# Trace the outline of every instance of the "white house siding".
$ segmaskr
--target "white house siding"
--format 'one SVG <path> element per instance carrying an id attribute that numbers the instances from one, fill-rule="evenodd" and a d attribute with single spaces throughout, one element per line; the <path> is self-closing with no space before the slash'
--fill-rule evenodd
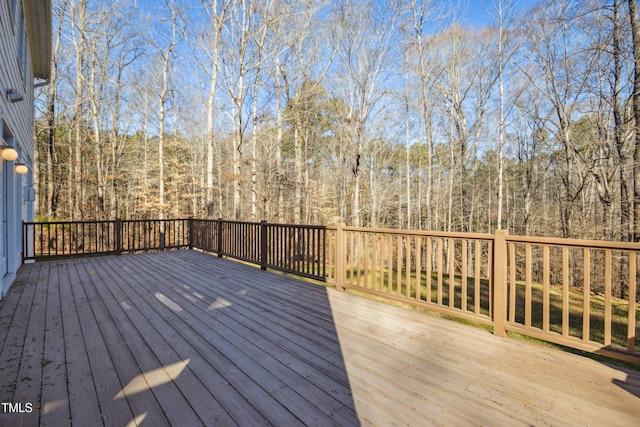
<path id="1" fill-rule="evenodd" d="M 23 0 L 0 0 L 0 129 L 5 140 L 19 151 L 19 161 L 27 164 L 30 170 L 26 175 L 19 175 L 14 171 L 15 162 L 7 162 L 2 158 L 0 168 L 0 259 L 4 264 L 0 266 L 0 298 L 4 297 L 22 262 L 22 221 L 33 221 L 33 207 L 29 195 L 29 187 L 33 180 L 34 134 L 33 71 L 26 26 L 19 21 L 25 17 L 21 13 Z M 26 51 L 26 60 L 20 61 L 18 55 L 19 37 L 21 28 L 24 32 Z M 11 88 L 18 90 L 24 97 L 23 101 L 12 103 L 7 99 L 6 90 Z M 10 16 L 13 8 L 16 16 Z M 21 73 L 20 66 L 21 61 L 24 69 Z"/>

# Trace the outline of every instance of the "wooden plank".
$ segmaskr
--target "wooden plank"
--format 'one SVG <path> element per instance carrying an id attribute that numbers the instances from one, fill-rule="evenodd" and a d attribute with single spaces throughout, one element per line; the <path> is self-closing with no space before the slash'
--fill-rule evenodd
<path id="1" fill-rule="evenodd" d="M 31 274 L 23 276 L 12 285 L 3 303 L 1 313 L 5 330 L 4 339 L 0 345 L 0 390 L 0 402 L 23 405 L 30 403 L 37 406 L 39 402 L 30 399 L 25 401 L 15 399 L 16 390 L 20 387 L 21 379 L 21 357 L 29 357 L 25 353 L 29 345 L 28 326 L 32 312 L 32 304 L 38 297 L 33 284 L 38 273 L 32 270 Z M 0 411 L 0 425 L 19 425 L 33 421 L 33 417 L 26 414 L 5 412 L 3 407 Z M 23 390 L 19 399 L 25 399 Z M 11 302 L 11 306 L 6 305 Z"/>
<path id="2" fill-rule="evenodd" d="M 116 425 L 125 425 L 134 419 L 128 400 L 124 399 L 113 399 L 122 390 L 123 386 L 119 379 L 107 344 L 101 329 L 99 323 L 106 320 L 107 316 L 106 310 L 100 299 L 90 290 L 93 286 L 92 281 L 92 272 L 84 268 L 93 264 L 90 259 L 84 259 L 75 259 L 69 263 L 70 275 L 77 278 L 71 290 L 76 303 L 77 314 L 85 344 L 96 393 L 99 401 L 102 420 L 106 423 L 112 423 Z M 104 329 L 108 331 L 112 328 L 112 321 L 107 321 L 106 326 L 103 322 Z"/>
<path id="3" fill-rule="evenodd" d="M 25 340 L 22 353 L 14 392 L 10 402 L 25 405 L 29 402 L 32 406 L 32 412 L 5 413 L 0 419 L 8 425 L 14 425 L 37 424 L 40 402 L 34 398 L 34 391 L 41 389 L 42 378 L 41 374 L 43 363 L 43 355 L 46 315 L 47 287 L 45 271 L 32 270 L 25 286 L 33 287 L 35 291 L 29 316 L 24 320 L 26 328 Z"/>
<path id="4" fill-rule="evenodd" d="M 353 336 L 364 328 L 361 323 L 366 316 L 349 315 L 355 311 L 360 313 L 358 300 L 350 300 L 342 310 L 337 303 L 331 304 L 340 315 L 339 320 L 341 338 L 350 346 L 360 339 L 389 343 L 390 352 L 368 345 L 368 350 L 355 352 L 359 354 L 376 354 L 375 360 L 368 362 L 368 366 L 387 357 L 392 358 L 394 377 L 400 372 L 411 372 L 412 377 L 428 381 L 429 377 L 442 376 L 429 390 L 437 389 L 438 396 L 452 389 L 465 395 L 463 411 L 477 411 L 479 407 L 510 408 L 513 419 L 509 424 L 525 422 L 530 419 L 532 424 L 539 424 L 543 420 L 528 417 L 540 416 L 539 408 L 545 407 L 544 417 L 547 421 L 555 419 L 557 424 L 570 419 L 577 423 L 583 417 L 584 411 L 588 411 L 587 419 L 605 421 L 607 410 L 601 402 L 610 400 L 609 392 L 626 393 L 623 389 L 614 390 L 607 385 L 606 375 L 596 380 L 596 371 L 602 372 L 598 363 L 572 355 L 547 349 L 517 341 L 520 350 L 507 356 L 502 345 L 506 340 L 487 334 L 478 334 L 471 327 L 470 333 L 476 333 L 474 353 L 464 351 L 466 334 L 464 325 L 440 325 L 441 319 L 430 319 L 437 330 L 442 327 L 455 336 L 460 336 L 459 340 L 446 340 L 443 336 L 429 333 L 430 328 L 425 328 L 423 322 L 417 322 L 414 327 L 421 334 L 397 333 L 393 322 L 378 331 L 375 337 Z M 481 404 L 467 397 L 472 383 L 479 383 L 486 392 L 494 396 L 496 400 L 484 400 Z M 388 320 L 387 313 L 402 310 L 395 307 L 374 308 L 381 325 Z M 591 395 L 597 408 L 586 409 L 583 403 L 577 403 L 587 395 Z M 624 402 L 615 406 L 622 412 L 626 411 Z M 640 413 L 640 406 L 635 405 L 631 411 L 636 414 Z M 426 379 L 422 379 L 419 369 L 425 368 Z M 388 372 L 390 368 L 377 368 L 378 372 Z M 348 327 L 350 334 L 346 336 L 341 330 Z M 447 358 L 436 357 L 443 352 L 447 354 Z M 578 392 L 574 389 L 576 381 L 580 383 Z M 409 327 L 413 322 L 405 320 L 404 325 Z M 407 364 L 412 358 L 416 358 L 415 364 Z M 459 378 L 462 382 L 456 385 L 455 378 Z M 402 317 L 412 317 L 412 311 Z M 629 413 L 622 416 L 629 421 Z M 399 385 L 405 381 L 397 379 Z M 393 408 L 395 403 L 387 402 Z M 476 374 L 481 376 L 474 381 Z"/>
<path id="5" fill-rule="evenodd" d="M 233 423 L 224 410 L 203 383 L 208 381 L 211 387 L 218 386 L 221 393 L 226 393 L 225 387 L 221 387 L 219 378 L 209 376 L 203 371 L 197 369 L 201 364 L 200 359 L 192 357 L 193 349 L 180 353 L 175 349 L 176 333 L 168 324 L 163 324 L 163 320 L 155 317 L 154 313 L 146 310 L 145 304 L 130 292 L 130 288 L 141 285 L 127 276 L 122 276 L 122 285 L 115 287 L 108 287 L 113 297 L 114 303 L 120 301 L 122 316 L 118 316 L 124 324 L 118 326 L 127 334 L 126 340 L 143 371 L 141 375 L 146 378 L 151 375 L 156 377 L 155 382 L 167 381 L 151 389 L 166 413 L 172 426 L 191 417 L 193 423 L 203 422 L 215 420 L 217 425 L 227 425 Z M 158 366 L 174 366 L 174 371 L 179 371 L 179 374 L 171 374 L 163 377 L 158 375 Z M 117 266 L 108 265 L 103 270 L 109 275 L 118 277 Z M 168 384 L 177 386 L 179 393 L 174 396 L 166 391 Z M 126 271 L 135 271 L 137 266 L 127 266 Z M 194 407 L 192 412 L 188 406 Z M 187 417 L 181 416 L 183 412 Z M 170 401 L 177 398 L 176 402 Z"/>
<path id="6" fill-rule="evenodd" d="M 66 348 L 73 362 L 58 373 L 68 369 L 73 396 L 77 398 L 78 384 L 73 378 L 82 357 L 75 357 L 73 340 L 79 340 L 87 350 L 86 335 L 70 333 L 73 318 L 93 313 L 95 328 L 120 378 L 137 371 L 149 373 L 146 362 L 155 359 L 153 366 L 163 366 L 170 383 L 152 387 L 151 391 L 126 396 L 133 409 L 134 396 L 151 404 L 164 392 L 161 387 L 171 387 L 188 401 L 196 424 L 221 414 L 214 424 L 265 425 L 269 424 L 306 425 L 380 425 L 384 424 L 431 425 L 499 424 L 510 425 L 605 425 L 613 419 L 621 425 L 633 425 L 640 416 L 640 406 L 634 397 L 640 395 L 640 374 L 534 344 L 497 336 L 471 327 L 307 283 L 192 251 L 84 259 L 70 276 L 67 269 L 79 260 L 33 264 L 33 275 L 47 284 L 44 360 Z M 0 320 L 18 316 L 19 303 L 9 308 L 4 302 L 38 299 L 38 291 L 14 286 L 0 308 Z M 47 402 L 44 395 L 52 396 L 54 377 L 42 379 L 43 404 L 60 404 L 43 421 L 66 412 L 76 415 L 76 402 Z M 70 296 L 87 306 L 84 312 L 71 311 Z M 179 374 L 170 374 L 176 361 L 188 361 Z M 53 361 L 42 367 L 43 374 L 55 372 Z M 20 323 L 31 326 L 39 322 L 24 315 Z M 9 344 L 3 340 L 0 345 L 0 361 Z M 25 336 L 25 327 L 7 333 Z M 166 411 L 174 424 L 181 416 Z M 144 369 L 130 366 L 133 361 L 145 363 Z M 0 374 L 0 389 L 8 380 Z M 55 343 L 58 334 L 68 342 Z M 165 296 L 164 304 L 156 294 Z M 112 347 L 121 339 L 119 348 Z"/>
<path id="7" fill-rule="evenodd" d="M 197 327 L 198 321 L 193 315 L 176 302 L 177 298 L 171 298 L 169 289 L 155 289 L 164 281 L 175 282 L 176 277 L 171 278 L 164 275 L 156 275 L 163 265 L 167 269 L 167 264 L 162 263 L 153 266 L 157 268 L 143 268 L 146 276 L 155 278 L 153 288 L 148 280 L 142 281 L 138 286 L 130 288 L 138 293 L 138 297 L 130 296 L 136 304 L 142 304 L 144 300 L 149 307 L 145 312 L 148 316 L 155 311 L 154 318 L 172 319 L 168 322 L 173 325 L 172 329 L 184 339 L 202 355 L 206 355 L 207 360 L 217 366 L 216 370 L 224 375 L 227 381 L 242 390 L 245 395 L 241 400 L 250 400 L 251 404 L 258 409 L 265 418 L 276 424 L 294 425 L 298 424 L 297 419 L 287 410 L 280 405 L 272 394 L 288 385 L 265 370 L 258 369 L 255 355 L 246 354 L 239 350 L 235 343 L 228 339 L 225 334 L 234 332 L 218 322 L 211 323 Z M 169 308 L 157 298 L 159 290 L 167 291 L 165 296 L 175 304 Z M 243 402 L 236 400 L 233 404 L 237 405 Z M 195 324 L 186 322 L 186 318 Z M 236 339 L 243 339 L 235 335 Z"/>
<path id="8" fill-rule="evenodd" d="M 0 371 L 3 380 L 0 386 L 0 402 L 12 402 L 14 392 L 19 379 L 18 375 L 20 366 L 20 361 L 24 351 L 24 346 L 27 339 L 27 327 L 29 316 L 30 316 L 35 293 L 35 286 L 31 286 L 26 283 L 20 283 L 13 286 L 9 289 L 9 294 L 16 293 L 19 298 L 18 301 L 8 296 L 6 300 L 17 304 L 14 307 L 15 312 L 11 314 L 11 310 L 7 311 L 11 320 L 0 353 Z"/>
<path id="9" fill-rule="evenodd" d="M 202 411 L 203 415 L 213 414 L 213 418 L 224 421 L 224 414 L 211 410 L 217 401 L 230 416 L 240 425 L 251 425 L 264 423 L 264 417 L 258 413 L 249 400 L 244 397 L 236 390 L 246 379 L 241 377 L 236 367 L 189 329 L 183 329 L 180 334 L 174 325 L 152 308 L 145 298 L 146 294 L 134 291 L 145 284 L 145 276 L 133 276 L 124 274 L 116 261 L 110 261 L 102 267 L 107 274 L 117 277 L 123 285 L 111 288 L 116 299 L 127 304 L 131 309 L 126 309 L 126 315 L 137 329 L 127 340 L 132 349 L 142 351 L 142 347 L 137 347 L 148 341 L 154 348 L 149 347 L 162 364 L 171 364 L 179 360 L 190 360 L 187 368 L 175 381 L 189 399 L 196 411 Z M 125 272 L 142 271 L 137 263 L 125 268 Z M 178 418 L 181 414 L 166 414 Z M 163 341 L 155 342 L 161 337 Z M 221 367 L 215 370 L 214 365 Z M 139 340 L 138 335 L 145 338 Z M 221 372 L 228 377 L 223 377 Z"/>
<path id="10" fill-rule="evenodd" d="M 106 273 L 101 267 L 105 263 L 92 263 L 85 265 L 87 273 L 92 285 L 84 287 L 95 313 L 95 319 L 100 328 L 99 332 L 104 339 L 105 347 L 103 357 L 108 356 L 113 365 L 113 369 L 119 380 L 115 388 L 100 393 L 100 400 L 114 406 L 111 410 L 118 410 L 123 402 L 127 402 L 130 406 L 129 420 L 125 420 L 125 424 L 139 417 L 143 417 L 143 421 L 155 426 L 170 425 L 164 413 L 165 410 L 181 410 L 184 422 L 190 421 L 191 411 L 188 407 L 178 407 L 175 402 L 167 399 L 170 406 L 163 407 L 159 404 L 157 399 L 151 399 L 141 393 L 127 393 L 127 386 L 132 379 L 138 377 L 143 373 L 141 369 L 145 366 L 144 355 L 149 354 L 151 349 L 144 346 L 144 340 L 142 336 L 134 333 L 137 326 L 129 322 L 122 305 L 115 300 L 108 290 L 117 286 L 114 275 Z M 132 305 L 124 304 L 130 310 L 136 309 Z M 132 350 L 131 341 L 137 344 Z M 145 321 L 137 325 L 147 325 Z M 134 355 L 138 356 L 137 361 Z"/>
<path id="11" fill-rule="evenodd" d="M 299 400 L 298 394 L 303 390 L 306 399 L 331 414 L 342 406 L 341 401 L 317 387 L 318 381 L 322 382 L 322 376 L 304 360 L 292 357 L 290 352 L 283 352 L 279 344 L 265 337 L 266 331 L 262 328 L 256 330 L 253 322 L 248 327 L 243 324 L 242 319 L 245 315 L 244 311 L 234 313 L 231 307 L 236 307 L 236 303 L 217 312 L 215 317 L 205 310 L 206 305 L 201 303 L 199 308 L 192 304 L 198 300 L 186 298 L 184 294 L 167 285 L 166 291 L 168 296 L 184 309 L 175 314 L 184 319 L 202 334 L 207 334 L 211 333 L 209 325 L 213 323 L 232 324 L 236 325 L 233 331 L 227 328 L 214 328 L 217 335 L 242 351 L 243 356 L 248 355 L 254 360 L 253 367 L 262 366 L 266 371 L 288 386 L 278 388 L 285 392 L 290 389 L 297 393 L 289 393 L 289 399 Z M 305 409 L 297 411 L 296 416 L 301 419 L 311 414 L 314 409 L 301 400 L 296 404 Z M 278 386 L 274 379 L 268 379 L 269 387 Z M 291 340 L 295 340 L 299 337 L 295 333 Z M 168 269 L 163 275 L 172 275 Z M 158 271 L 162 271 L 162 265 L 158 265 Z M 179 275 L 184 277 L 185 271 Z M 319 299 L 316 303 L 323 304 Z M 272 356 L 279 355 L 277 359 Z M 336 387 L 335 383 L 332 388 Z"/>
<path id="12" fill-rule="evenodd" d="M 29 265 L 35 270 L 39 270 L 46 279 L 43 279 L 47 286 L 48 293 L 46 309 L 47 318 L 44 345 L 44 354 L 42 368 L 42 376 L 41 395 L 39 409 L 40 421 L 41 425 L 65 425 L 71 418 L 68 388 L 67 362 L 65 349 L 62 306 L 59 274 L 60 266 L 56 261 Z"/>
<path id="13" fill-rule="evenodd" d="M 85 425 L 99 425 L 103 424 L 101 410 L 89 361 L 85 340 L 93 338 L 83 336 L 78 313 L 78 305 L 86 305 L 90 303 L 78 293 L 78 298 L 75 298 L 72 287 L 81 286 L 81 282 L 74 269 L 69 262 L 59 262 L 60 295 L 63 325 L 67 373 L 69 396 L 70 414 L 74 424 Z"/>

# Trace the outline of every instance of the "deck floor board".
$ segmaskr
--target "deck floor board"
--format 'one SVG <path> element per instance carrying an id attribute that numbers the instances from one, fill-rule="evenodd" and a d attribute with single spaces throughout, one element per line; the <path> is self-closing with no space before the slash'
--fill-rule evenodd
<path id="1" fill-rule="evenodd" d="M 23 265 L 9 293 L 0 304 L 0 401 L 34 405 L 31 413 L 0 412 L 0 425 L 68 425 L 141 426 L 368 425 L 577 425 L 633 425 L 640 417 L 640 373 L 527 342 L 495 336 L 486 331 L 259 269 L 194 251 L 184 250 L 145 254 L 72 259 Z"/>

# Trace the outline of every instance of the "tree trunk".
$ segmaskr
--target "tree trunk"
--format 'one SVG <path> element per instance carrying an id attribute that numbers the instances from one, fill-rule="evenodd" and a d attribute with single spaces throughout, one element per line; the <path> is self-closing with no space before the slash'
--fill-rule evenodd
<path id="1" fill-rule="evenodd" d="M 614 122 L 614 136 L 616 151 L 619 163 L 618 167 L 620 191 L 620 237 L 621 241 L 630 241 L 630 215 L 628 181 L 628 175 L 626 172 L 627 160 L 627 156 L 624 149 L 623 122 L 623 115 L 620 100 L 622 69 L 621 52 L 620 27 L 620 18 L 619 14 L 620 4 L 620 0 L 614 0 L 614 22 L 612 38 L 613 40 L 613 51 L 614 67 L 613 72 L 614 86 L 614 90 L 612 98 Z"/>
<path id="2" fill-rule="evenodd" d="M 86 0 L 81 0 L 79 7 L 77 28 L 79 32 L 79 36 L 76 40 L 76 89 L 74 118 L 75 134 L 75 140 L 73 170 L 74 190 L 71 196 L 73 200 L 73 210 L 71 214 L 72 219 L 83 219 L 83 214 L 81 201 L 83 193 L 82 166 L 82 141 L 83 116 L 84 84 L 83 74 L 84 68 L 84 57 L 86 10 Z"/>
<path id="3" fill-rule="evenodd" d="M 640 24 L 638 16 L 637 4 L 636 0 L 628 0 L 629 5 L 632 33 L 634 60 L 634 82 L 632 102 L 633 102 L 633 110 L 635 125 L 635 140 L 633 158 L 633 182 L 634 186 L 633 191 L 634 196 L 633 201 L 633 233 L 635 242 L 640 241 Z"/>

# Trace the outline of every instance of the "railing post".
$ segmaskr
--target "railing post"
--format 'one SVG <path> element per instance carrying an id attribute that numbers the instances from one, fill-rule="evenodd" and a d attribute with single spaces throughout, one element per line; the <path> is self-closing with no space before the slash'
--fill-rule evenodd
<path id="1" fill-rule="evenodd" d="M 267 224 L 266 220 L 262 220 L 260 224 L 260 266 L 261 270 L 267 270 L 267 253 L 268 249 L 267 234 Z"/>
<path id="2" fill-rule="evenodd" d="M 122 227 L 121 220 L 116 218 L 114 226 L 115 244 L 115 253 L 119 256 L 122 252 Z"/>
<path id="3" fill-rule="evenodd" d="M 507 230 L 496 230 L 494 234 L 494 238 L 492 262 L 492 269 L 493 273 L 492 282 L 492 308 L 493 334 L 502 337 L 506 336 L 506 331 L 505 326 L 507 315 L 507 265 L 508 255 L 506 239 L 508 235 Z"/>
<path id="4" fill-rule="evenodd" d="M 341 223 L 337 224 L 336 232 L 335 253 L 335 277 L 336 289 L 340 291 L 345 291 L 344 285 L 346 268 L 346 237 L 344 229 L 345 225 L 342 221 Z"/>
<path id="5" fill-rule="evenodd" d="M 193 216 L 189 216 L 188 221 L 188 245 L 189 249 L 193 249 L 194 244 L 193 246 L 194 225 L 194 220 Z"/>
<path id="6" fill-rule="evenodd" d="M 217 251 L 218 257 L 223 257 L 223 251 L 222 253 L 223 245 L 223 234 L 222 236 L 223 230 L 223 222 L 222 218 L 218 218 L 217 223 Z"/>

